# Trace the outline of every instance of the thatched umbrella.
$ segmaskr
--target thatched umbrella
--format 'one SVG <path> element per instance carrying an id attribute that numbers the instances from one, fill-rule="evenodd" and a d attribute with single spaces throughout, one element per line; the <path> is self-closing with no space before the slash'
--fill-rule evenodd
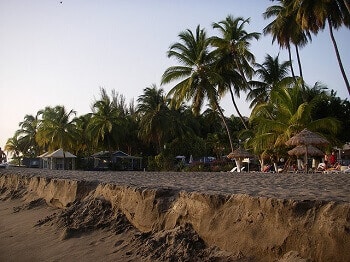
<path id="1" fill-rule="evenodd" d="M 289 139 L 285 144 L 288 146 L 304 146 L 305 150 L 305 163 L 307 163 L 308 156 L 309 146 L 314 145 L 327 145 L 329 142 L 323 137 L 315 133 L 310 131 L 305 128 L 299 133 Z"/>
<path id="2" fill-rule="evenodd" d="M 291 150 L 288 151 L 288 154 L 291 155 L 299 156 L 307 154 L 306 153 L 306 147 L 301 145 L 299 146 L 297 146 Z M 307 147 L 307 151 L 308 155 L 315 156 L 320 156 L 324 155 L 324 152 L 323 152 L 319 149 L 311 145 L 310 145 L 308 146 Z"/>
<path id="3" fill-rule="evenodd" d="M 232 152 L 227 156 L 230 159 L 235 159 L 237 167 L 237 171 L 240 172 L 241 172 L 241 163 L 244 158 L 248 158 L 252 157 L 252 154 L 240 147 L 238 148 Z M 248 168 L 248 173 L 249 171 L 249 166 Z"/>
<path id="4" fill-rule="evenodd" d="M 329 142 L 323 137 L 315 133 L 310 131 L 305 128 L 299 133 L 289 139 L 286 143 L 287 146 L 308 145 L 327 145 Z"/>

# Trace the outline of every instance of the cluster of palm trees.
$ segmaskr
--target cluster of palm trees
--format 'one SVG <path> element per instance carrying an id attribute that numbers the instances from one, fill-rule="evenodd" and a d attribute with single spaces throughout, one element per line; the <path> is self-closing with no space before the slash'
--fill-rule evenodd
<path id="1" fill-rule="evenodd" d="M 48 107 L 39 111 L 36 116 L 27 115 L 19 125 L 20 129 L 8 140 L 5 149 L 13 152 L 18 156 L 35 156 L 43 152 L 60 148 L 71 151 L 80 156 L 87 156 L 99 150 L 113 151 L 119 149 L 131 154 L 142 155 L 156 155 L 164 163 L 164 157 L 172 158 L 176 154 L 195 155 L 212 154 L 220 156 L 236 149 L 240 141 L 244 141 L 247 148 L 260 157 L 261 162 L 266 158 L 275 161 L 286 154 L 285 140 L 306 127 L 326 135 L 335 143 L 350 140 L 343 128 L 349 127 L 350 106 L 348 101 L 337 98 L 334 92 L 329 93 L 326 88 L 316 83 L 314 87 L 309 87 L 304 81 L 298 49 L 311 40 L 311 33 L 317 33 L 328 24 L 343 77 L 350 94 L 349 84 L 343 68 L 332 30 L 344 26 L 350 27 L 350 15 L 347 0 L 342 1 L 278 0 L 278 4 L 267 8 L 264 14 L 266 18 L 275 18 L 264 29 L 264 34 L 271 34 L 281 47 L 289 49 L 290 61 L 279 61 L 279 56 L 273 57 L 267 54 L 262 64 L 256 63 L 254 54 L 249 50 L 251 42 L 259 39 L 260 32 L 247 32 L 245 28 L 250 21 L 241 17 L 227 16 L 225 20 L 212 24 L 213 29 L 218 33 L 214 36 L 208 36 L 205 29 L 198 26 L 194 32 L 188 29 L 179 34 L 179 41 L 171 45 L 167 54 L 169 58 L 175 59 L 177 64 L 166 69 L 160 83 L 172 85 L 167 95 L 163 89 L 151 84 L 137 99 L 137 106 L 132 102 L 128 105 L 123 96 L 112 90 L 111 96 L 101 87 L 101 97 L 95 101 L 91 107 L 91 113 L 78 117 L 74 110 L 67 111 L 64 106 Z M 246 93 L 252 112 L 249 119 L 242 116 L 236 103 L 242 92 Z M 229 93 L 238 117 L 226 117 L 219 101 Z M 296 76 L 293 69 L 290 45 L 295 45 L 297 54 L 300 75 Z M 341 115 L 336 115 L 331 107 L 342 108 Z M 314 114 L 322 109 L 328 109 L 327 114 Z M 207 109 L 203 112 L 203 105 L 207 105 Z"/>
<path id="2" fill-rule="evenodd" d="M 68 111 L 64 106 L 47 107 L 38 111 L 36 115 L 26 115 L 12 138 L 8 139 L 5 149 L 14 153 L 14 158 L 19 159 L 23 157 L 36 157 L 42 153 L 60 148 L 73 153 L 81 157 L 87 157 L 98 151 L 110 151 L 121 150 L 129 154 L 141 156 L 158 155 L 162 152 L 172 156 L 183 154 L 198 156 L 208 154 L 221 155 L 227 145 L 227 140 L 221 125 L 217 125 L 218 119 L 216 112 L 209 109 L 199 116 L 195 116 L 187 106 L 183 105 L 177 108 L 173 107 L 161 88 L 152 85 L 144 89 L 144 93 L 138 97 L 136 107 L 133 102 L 127 104 L 124 97 L 113 90 L 110 96 L 103 87 L 100 91 L 100 98 L 95 100 L 92 104 L 90 113 L 78 117 L 73 109 Z M 235 117 L 225 119 L 230 123 L 231 130 L 239 131 L 242 127 Z"/>
<path id="3" fill-rule="evenodd" d="M 263 30 L 265 34 L 271 34 L 273 37 L 273 42 L 277 40 L 280 47 L 288 49 L 289 55 L 289 59 L 291 62 L 291 45 L 294 45 L 297 57 L 299 67 L 300 77 L 303 77 L 301 61 L 299 54 L 299 47 L 302 47 L 312 40 L 311 34 L 317 34 L 328 26 L 329 33 L 333 44 L 338 62 L 345 84 L 350 96 L 350 87 L 348 79 L 342 63 L 337 44 L 334 36 L 333 29 L 338 29 L 343 26 L 350 28 L 350 4 L 348 0 L 321 0 L 317 1 L 307 0 L 277 0 L 278 4 L 268 7 L 265 13 L 263 14 L 265 18 L 274 18 L 274 20 L 266 26 Z M 293 68 L 291 65 L 292 76 L 295 76 Z"/>

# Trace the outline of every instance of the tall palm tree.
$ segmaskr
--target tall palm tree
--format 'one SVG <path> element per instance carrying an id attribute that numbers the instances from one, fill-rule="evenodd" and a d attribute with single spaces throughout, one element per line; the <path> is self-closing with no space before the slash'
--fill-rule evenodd
<path id="1" fill-rule="evenodd" d="M 215 36 L 210 39 L 213 46 L 217 48 L 216 52 L 218 56 L 216 59 L 216 68 L 223 78 L 223 83 L 219 85 L 219 94 L 221 95 L 229 90 L 234 107 L 246 129 L 248 128 L 237 106 L 234 96 L 240 97 L 240 92 L 243 91 L 249 90 L 249 87 L 247 79 L 251 79 L 254 72 L 252 65 L 255 61 L 254 55 L 249 51 L 250 41 L 254 39 L 258 40 L 260 35 L 259 33 L 255 32 L 249 33 L 244 29 L 245 25 L 249 24 L 249 19 L 245 19 L 241 17 L 226 16 L 226 19 L 217 23 L 213 23 L 213 28 L 219 30 L 220 36 Z"/>
<path id="2" fill-rule="evenodd" d="M 170 131 L 169 127 L 170 123 L 170 113 L 167 104 L 163 89 L 158 89 L 154 84 L 144 89 L 144 93 L 136 100 L 138 101 L 137 112 L 140 116 L 139 131 L 139 137 L 144 141 L 151 144 L 155 145 L 156 151 L 158 154 L 162 150 L 166 137 Z"/>
<path id="3" fill-rule="evenodd" d="M 216 88 L 222 80 L 221 76 L 214 70 L 213 62 L 216 60 L 215 53 L 209 49 L 210 42 L 206 34 L 205 30 L 197 26 L 195 33 L 188 29 L 186 31 L 179 33 L 180 42 L 173 44 L 168 51 L 168 58 L 175 58 L 181 65 L 169 67 L 163 74 L 162 79 L 162 84 L 166 84 L 177 81 L 174 87 L 169 91 L 168 96 L 172 98 L 172 102 L 179 106 L 180 106 L 183 101 L 191 101 L 193 111 L 195 115 L 198 115 L 205 100 L 208 99 L 210 104 L 215 106 L 215 110 L 218 110 L 226 128 L 232 150 L 233 148 L 232 139 L 222 110 L 219 104 L 219 95 Z"/>
<path id="4" fill-rule="evenodd" d="M 305 46 L 308 42 L 312 40 L 311 35 L 309 31 L 302 28 L 296 20 L 297 14 L 291 3 L 294 0 L 278 0 L 279 4 L 271 6 L 267 8 L 263 15 L 265 19 L 274 18 L 274 20 L 266 26 L 263 30 L 264 34 L 271 34 L 273 39 L 272 40 L 273 44 L 276 39 L 281 48 L 287 48 L 288 51 L 291 70 L 293 77 L 295 76 L 292 64 L 292 60 L 290 47 L 291 43 L 295 46 L 299 68 L 300 77 L 303 78 L 303 74 L 299 52 L 299 47 Z"/>
<path id="5" fill-rule="evenodd" d="M 321 0 L 317 1 L 307 0 L 294 0 L 294 8 L 297 13 L 296 18 L 297 21 L 304 30 L 309 30 L 316 34 L 325 28 L 326 24 L 328 25 L 330 35 L 335 51 L 338 63 L 345 83 L 350 95 L 350 85 L 343 66 L 336 41 L 334 36 L 333 29 L 338 29 L 342 26 L 350 27 L 350 14 L 348 10 L 347 11 L 346 1 L 338 0 Z"/>
<path id="6" fill-rule="evenodd" d="M 270 97 L 270 93 L 275 89 L 282 85 L 286 85 L 292 82 L 292 78 L 288 77 L 290 64 L 290 61 L 284 61 L 280 63 L 279 58 L 279 54 L 274 58 L 268 54 L 265 57 L 265 61 L 261 64 L 255 63 L 256 73 L 261 81 L 250 81 L 250 85 L 254 88 L 248 93 L 247 99 L 251 101 L 250 108 L 251 108 L 260 103 L 264 103 L 268 101 Z"/>

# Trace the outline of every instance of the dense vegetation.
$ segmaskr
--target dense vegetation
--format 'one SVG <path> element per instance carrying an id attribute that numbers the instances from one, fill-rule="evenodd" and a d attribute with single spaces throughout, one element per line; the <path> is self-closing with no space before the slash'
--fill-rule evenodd
<path id="1" fill-rule="evenodd" d="M 161 84 L 172 84 L 169 94 L 155 85 L 148 86 L 137 99 L 136 106 L 133 101 L 127 104 L 123 95 L 113 90 L 110 95 L 103 87 L 100 91 L 100 97 L 93 102 L 90 113 L 78 117 L 74 110 L 67 109 L 63 106 L 48 106 L 34 115 L 26 115 L 12 138 L 8 139 L 5 149 L 13 152 L 16 158 L 37 156 L 44 152 L 62 148 L 81 157 L 89 156 L 98 151 L 110 151 L 121 150 L 129 154 L 144 157 L 148 169 L 166 170 L 174 168 L 173 161 L 176 155 L 193 156 L 195 160 L 201 156 L 210 155 L 219 159 L 241 145 L 263 160 L 274 162 L 283 157 L 287 157 L 285 142 L 292 136 L 305 128 L 320 133 L 331 141 L 330 147 L 350 141 L 350 102 L 337 97 L 336 93 L 317 83 L 312 87 L 303 81 L 302 65 L 298 50 L 310 42 L 312 37 L 328 26 L 345 86 L 350 93 L 350 88 L 332 30 L 344 26 L 350 28 L 350 13 L 348 0 L 338 1 L 281 0 L 267 8 L 264 17 L 273 20 L 263 29 L 263 34 L 270 34 L 281 48 L 286 48 L 289 54 L 290 61 L 280 61 L 278 56 L 266 55 L 265 60 L 260 64 L 255 61 L 255 56 L 249 49 L 252 41 L 258 41 L 261 36 L 260 32 L 247 32 L 245 27 L 251 20 L 240 17 L 227 16 L 224 20 L 211 24 L 217 35 L 208 36 L 205 29 L 199 26 L 193 31 L 187 29 L 178 35 L 179 41 L 171 46 L 167 54 L 169 58 L 173 58 L 176 64 L 165 70 L 161 80 Z M 252 110 L 249 118 L 243 117 L 236 103 L 242 92 L 246 93 Z M 238 116 L 227 117 L 220 105 L 220 100 L 228 93 Z M 295 73 L 292 62 L 292 44 L 295 48 L 297 57 L 299 76 Z"/>

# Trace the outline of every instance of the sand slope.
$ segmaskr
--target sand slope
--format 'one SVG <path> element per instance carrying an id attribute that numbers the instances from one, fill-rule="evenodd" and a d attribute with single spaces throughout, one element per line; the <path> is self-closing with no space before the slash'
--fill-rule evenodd
<path id="1" fill-rule="evenodd" d="M 182 191 L 174 185 L 184 183 L 183 176 L 168 176 L 170 186 L 159 185 L 147 186 L 149 179 L 144 182 L 146 188 L 108 179 L 91 179 L 92 174 L 78 173 L 82 176 L 67 178 L 67 172 L 30 174 L 28 170 L 16 170 L 1 171 L 0 184 L 2 200 L 19 198 L 27 204 L 11 211 L 11 201 L 1 202 L 1 238 L 1 253 L 4 258 L 16 258 L 13 250 L 31 250 L 30 246 L 20 246 L 13 238 L 41 234 L 43 242 L 35 244 L 46 248 L 37 251 L 39 257 L 49 257 L 53 261 L 63 261 L 69 254 L 76 259 L 84 255 L 90 262 L 103 256 L 104 260 L 135 261 L 270 261 L 278 260 L 287 261 L 350 261 L 350 208 L 346 186 L 340 185 L 340 194 L 336 200 L 336 194 L 320 191 L 318 197 L 313 189 L 311 193 L 298 187 L 298 181 L 289 186 L 303 192 L 303 196 L 290 198 L 270 197 L 269 194 L 282 194 L 283 190 L 276 192 L 275 188 L 264 188 L 264 195 L 249 191 L 231 194 L 225 191 L 221 193 L 206 192 L 201 181 L 206 179 L 205 174 L 192 180 L 191 187 L 195 187 L 194 183 L 198 180 L 198 192 L 184 187 Z M 141 184 L 146 174 L 136 173 L 131 176 Z M 331 182 L 321 185 L 330 189 L 336 183 L 332 177 Z M 55 250 L 69 250 L 58 254 L 44 250 Z M 30 216 L 31 220 L 21 221 L 19 214 L 23 217 Z M 325 199 L 328 193 L 331 197 L 329 202 Z M 349 181 L 347 177 L 339 177 L 344 181 Z M 15 229 L 20 230 L 17 234 L 13 233 Z M 290 194 L 285 188 L 286 196 Z M 14 222 L 8 223 L 15 217 Z M 12 244 L 11 248 L 6 247 Z"/>

